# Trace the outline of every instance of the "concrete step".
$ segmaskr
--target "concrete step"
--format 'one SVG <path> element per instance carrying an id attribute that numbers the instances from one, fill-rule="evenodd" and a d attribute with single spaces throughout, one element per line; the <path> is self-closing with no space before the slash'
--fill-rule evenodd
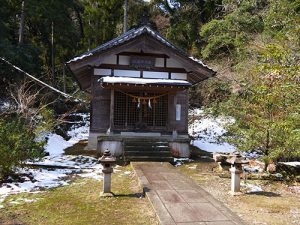
<path id="1" fill-rule="evenodd" d="M 139 146 L 126 146 L 125 144 L 124 148 L 125 152 L 129 152 L 134 151 L 134 152 L 139 151 L 145 152 L 146 151 L 159 152 L 166 151 L 170 151 L 170 147 L 168 146 L 141 146 L 143 145 Z"/>
<path id="2" fill-rule="evenodd" d="M 165 157 L 163 156 L 171 157 L 171 155 L 170 151 L 163 151 L 159 152 L 155 151 L 136 151 L 126 152 L 125 150 L 124 154 L 126 157 L 129 156 L 147 156 L 151 157 L 154 156 L 158 156 Z"/>
<path id="3" fill-rule="evenodd" d="M 164 157 L 158 156 L 154 157 L 146 156 L 136 156 L 132 157 L 125 157 L 125 161 L 142 161 L 140 162 L 145 161 L 162 162 L 171 162 L 173 161 L 173 157 Z"/>
<path id="4" fill-rule="evenodd" d="M 133 142 L 125 141 L 124 144 L 124 146 L 169 146 L 169 143 L 167 142 L 155 142 L 139 141 L 140 142 L 135 141 Z"/>
<path id="5" fill-rule="evenodd" d="M 169 162 L 173 160 L 170 150 L 169 143 L 168 141 L 163 139 L 151 138 L 144 139 L 138 138 L 140 139 L 128 139 L 124 140 L 124 160 L 127 161 L 165 161 Z"/>

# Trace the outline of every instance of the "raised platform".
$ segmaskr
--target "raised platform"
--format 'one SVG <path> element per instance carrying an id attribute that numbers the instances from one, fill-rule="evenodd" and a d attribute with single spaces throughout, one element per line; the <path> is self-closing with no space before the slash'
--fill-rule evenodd
<path id="1" fill-rule="evenodd" d="M 97 138 L 97 149 L 101 154 L 108 148 L 114 156 L 121 157 L 126 161 L 170 161 L 174 157 L 190 157 L 189 142 L 190 142 L 189 138 L 179 136 L 175 139 L 170 135 L 153 136 L 133 135 L 102 135 Z"/>

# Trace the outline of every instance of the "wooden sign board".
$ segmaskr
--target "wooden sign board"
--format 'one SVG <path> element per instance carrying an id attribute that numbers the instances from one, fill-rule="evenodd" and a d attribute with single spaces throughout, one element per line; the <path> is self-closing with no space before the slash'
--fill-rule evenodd
<path id="1" fill-rule="evenodd" d="M 155 66 L 155 58 L 151 57 L 137 56 L 132 56 L 130 59 L 130 66 L 134 67 L 135 68 L 151 68 Z"/>

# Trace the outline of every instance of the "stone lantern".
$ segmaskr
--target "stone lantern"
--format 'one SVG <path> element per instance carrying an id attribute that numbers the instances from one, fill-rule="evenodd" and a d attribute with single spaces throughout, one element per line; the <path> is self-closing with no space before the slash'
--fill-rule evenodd
<path id="1" fill-rule="evenodd" d="M 231 173 L 231 192 L 229 192 L 233 195 L 237 195 L 241 193 L 240 190 L 240 175 L 243 171 L 242 170 L 242 166 L 243 164 L 247 164 L 250 163 L 242 159 L 242 156 L 238 153 L 237 152 L 232 155 L 231 155 L 229 159 L 228 159 L 225 161 L 231 164 L 231 168 L 229 170 Z"/>
<path id="2" fill-rule="evenodd" d="M 116 158 L 112 156 L 109 150 L 107 150 L 109 149 L 105 150 L 103 155 L 99 160 L 103 167 L 102 171 L 104 175 L 103 186 L 103 190 L 100 195 L 102 197 L 112 197 L 113 195 L 113 193 L 111 191 L 111 175 L 113 171 L 113 164 L 114 166 L 116 162 Z"/>

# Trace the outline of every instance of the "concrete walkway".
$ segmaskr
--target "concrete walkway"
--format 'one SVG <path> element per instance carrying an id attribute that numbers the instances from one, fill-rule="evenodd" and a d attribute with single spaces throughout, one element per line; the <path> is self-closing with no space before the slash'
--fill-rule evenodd
<path id="1" fill-rule="evenodd" d="M 162 225 L 238 225 L 246 224 L 243 221 L 220 202 L 215 199 L 208 193 L 196 184 L 193 180 L 181 173 L 168 163 L 144 162 L 134 162 L 132 165 L 139 179 L 141 185 L 146 195 L 149 199 L 157 215 L 159 220 Z"/>

